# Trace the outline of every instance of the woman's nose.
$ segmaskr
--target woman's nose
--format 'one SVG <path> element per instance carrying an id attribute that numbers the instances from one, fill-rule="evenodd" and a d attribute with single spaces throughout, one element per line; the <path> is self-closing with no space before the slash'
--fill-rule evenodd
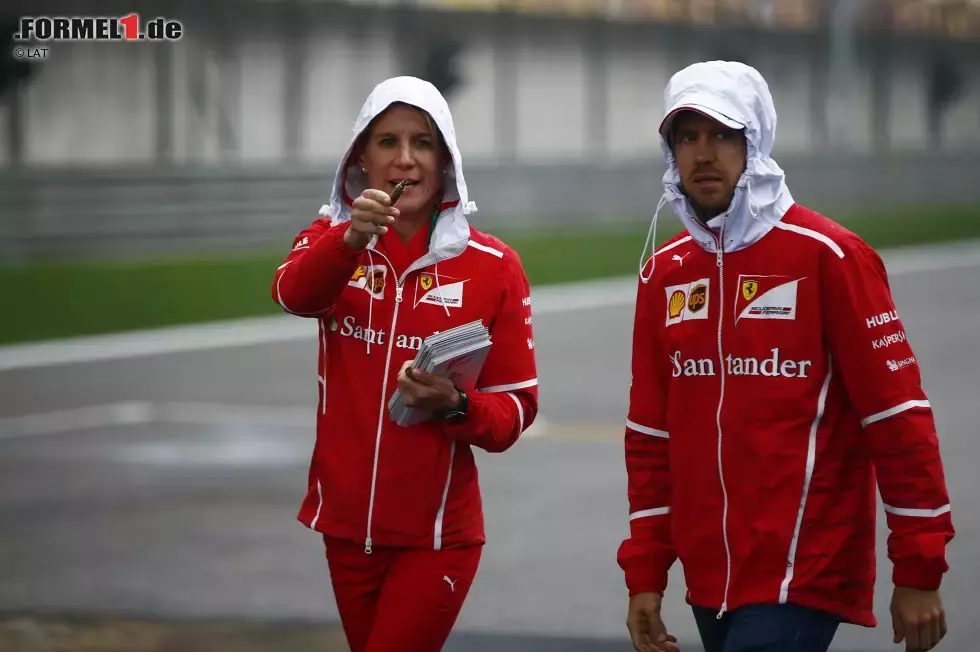
<path id="1" fill-rule="evenodd" d="M 409 166 L 414 163 L 414 159 L 412 150 L 409 144 L 405 143 L 399 147 L 396 159 L 396 164 L 404 166 Z"/>

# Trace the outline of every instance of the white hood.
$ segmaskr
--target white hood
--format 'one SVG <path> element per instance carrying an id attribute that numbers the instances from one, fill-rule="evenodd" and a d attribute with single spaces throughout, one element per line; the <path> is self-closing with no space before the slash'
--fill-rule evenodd
<path id="1" fill-rule="evenodd" d="M 734 62 L 713 61 L 694 64 L 676 73 L 665 88 L 665 116 L 660 129 L 662 150 L 669 168 L 663 176 L 665 198 L 695 240 L 708 251 L 716 251 L 714 237 L 695 217 L 689 201 L 682 191 L 680 177 L 666 137 L 674 116 L 679 110 L 689 109 L 698 111 L 732 128 L 744 129 L 747 141 L 747 168 L 738 182 L 732 203 L 727 211 L 713 220 L 712 226 L 724 223 L 724 251 L 729 252 L 745 248 L 761 239 L 777 223 L 795 202 L 785 182 L 784 172 L 770 156 L 774 143 L 777 118 L 771 94 L 763 77 L 752 67 Z"/>
<path id="2" fill-rule="evenodd" d="M 411 76 L 402 76 L 385 80 L 376 86 L 364 103 L 356 120 L 349 145 L 336 171 L 330 203 L 321 207 L 320 214 L 331 218 L 331 224 L 337 225 L 350 219 L 351 202 L 366 189 L 367 179 L 359 163 L 350 159 L 353 148 L 358 138 L 376 117 L 392 104 L 398 102 L 408 104 L 424 110 L 433 118 L 452 157 L 452 164 L 445 172 L 445 194 L 442 199 L 442 210 L 437 220 L 428 255 L 412 267 L 421 266 L 457 255 L 466 248 L 469 237 L 469 225 L 465 215 L 476 211 L 476 205 L 469 201 L 462 165 L 462 158 L 457 146 L 454 124 L 448 104 L 440 92 L 429 82 Z M 374 248 L 376 236 L 368 246 Z"/>

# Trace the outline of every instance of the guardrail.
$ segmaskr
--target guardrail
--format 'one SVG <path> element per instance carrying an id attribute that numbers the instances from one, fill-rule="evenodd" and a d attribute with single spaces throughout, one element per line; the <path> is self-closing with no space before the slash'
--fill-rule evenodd
<path id="1" fill-rule="evenodd" d="M 0 174 L 0 260 L 11 261 L 60 257 L 136 257 L 165 252 L 227 251 L 281 246 L 314 218 L 321 205 L 328 202 L 333 166 L 300 168 L 41 170 L 13 171 Z M 662 162 L 648 160 L 603 165 L 571 164 L 466 164 L 467 183 L 480 211 L 471 218 L 478 228 L 539 229 L 566 226 L 575 228 L 602 222 L 647 221 L 661 196 Z M 980 155 L 913 155 L 888 157 L 779 157 L 796 200 L 828 214 L 869 209 L 880 212 L 909 205 L 980 204 Z"/>

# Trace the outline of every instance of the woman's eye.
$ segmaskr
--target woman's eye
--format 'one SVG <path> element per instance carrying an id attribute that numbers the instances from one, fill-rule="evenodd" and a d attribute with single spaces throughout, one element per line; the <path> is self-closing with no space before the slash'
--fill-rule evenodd
<path id="1" fill-rule="evenodd" d="M 421 138 L 416 141 L 418 147 L 427 148 L 431 147 L 431 140 L 426 138 Z"/>

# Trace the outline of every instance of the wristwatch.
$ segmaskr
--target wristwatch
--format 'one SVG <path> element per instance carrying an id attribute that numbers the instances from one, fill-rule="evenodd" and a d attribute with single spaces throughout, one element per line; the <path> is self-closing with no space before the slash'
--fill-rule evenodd
<path id="1" fill-rule="evenodd" d="M 438 415 L 441 419 L 450 423 L 457 423 L 461 422 L 466 418 L 469 405 L 468 395 L 463 391 L 457 388 L 460 399 L 458 407 L 441 411 Z"/>

